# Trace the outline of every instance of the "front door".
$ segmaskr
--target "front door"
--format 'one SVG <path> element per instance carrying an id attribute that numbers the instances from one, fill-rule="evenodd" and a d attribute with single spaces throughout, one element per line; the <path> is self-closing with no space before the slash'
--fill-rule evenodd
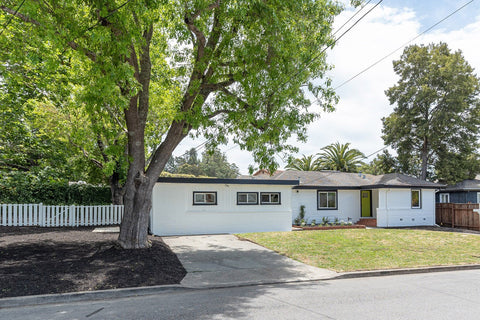
<path id="1" fill-rule="evenodd" d="M 372 204 L 371 197 L 372 191 L 370 190 L 361 190 L 361 217 L 372 217 Z"/>

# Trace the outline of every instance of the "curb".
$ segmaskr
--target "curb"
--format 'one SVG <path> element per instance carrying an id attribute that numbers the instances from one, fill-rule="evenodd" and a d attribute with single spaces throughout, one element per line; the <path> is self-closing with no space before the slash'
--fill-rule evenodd
<path id="1" fill-rule="evenodd" d="M 78 292 L 55 294 L 24 296 L 4 298 L 0 298 L 0 310 L 4 308 L 23 307 L 36 305 L 55 304 L 77 302 L 96 300 L 102 300 L 116 298 L 143 296 L 184 290 L 192 290 L 179 285 L 157 285 L 159 286 L 124 288 L 103 290 Z"/>
<path id="2" fill-rule="evenodd" d="M 330 280 L 343 279 L 348 279 L 368 277 L 375 277 L 395 275 L 415 274 L 424 273 L 442 272 L 453 271 L 471 270 L 480 269 L 480 264 L 473 264 L 469 265 L 445 266 L 424 267 L 416 268 L 395 269 L 375 270 L 368 271 L 350 272 L 342 273 L 337 276 L 330 279 Z"/>
<path id="3" fill-rule="evenodd" d="M 338 275 L 321 279 L 302 279 L 282 281 L 257 281 L 240 283 L 220 284 L 215 284 L 196 287 L 179 285 L 162 285 L 147 287 L 140 287 L 78 292 L 55 294 L 25 296 L 5 298 L 0 298 L 0 309 L 39 305 L 56 304 L 111 299 L 146 296 L 156 294 L 183 291 L 220 289 L 241 287 L 282 284 L 303 283 L 315 282 L 331 280 L 352 279 L 357 278 L 412 274 L 453 271 L 472 270 L 480 269 L 480 264 L 474 264 L 472 265 L 444 266 L 440 266 L 420 268 L 415 268 L 365 271 L 341 273 Z"/>

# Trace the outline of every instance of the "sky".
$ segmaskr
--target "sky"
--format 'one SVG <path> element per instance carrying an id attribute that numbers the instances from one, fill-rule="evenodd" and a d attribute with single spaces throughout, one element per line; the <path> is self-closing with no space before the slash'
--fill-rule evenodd
<path id="1" fill-rule="evenodd" d="M 383 148 L 384 144 L 381 137 L 382 123 L 381 119 L 389 115 L 394 109 L 383 92 L 399 80 L 393 70 L 392 61 L 399 59 L 405 45 L 446 42 L 451 50 L 461 50 L 466 60 L 475 70 L 476 75 L 480 75 L 480 0 L 475 0 L 428 32 L 409 43 L 408 42 L 471 0 L 454 1 L 440 0 L 385 0 L 340 39 L 333 49 L 328 51 L 327 61 L 335 67 L 328 73 L 333 81 L 333 88 L 337 88 L 336 92 L 340 99 L 333 113 L 322 113 L 322 117 L 308 126 L 308 141 L 304 143 L 289 141 L 299 148 L 298 157 L 318 153 L 322 147 L 335 142 L 345 143 L 349 142 L 351 147 L 358 149 L 366 155 L 372 155 L 365 161 L 369 162 L 376 156 L 375 152 Z M 240 150 L 238 146 L 231 143 L 220 148 L 226 153 L 228 160 L 236 164 L 242 174 L 248 174 L 248 165 L 255 165 L 249 152 Z M 205 142 L 204 138 L 200 137 L 195 139 L 187 138 L 175 150 L 174 155 L 179 156 L 192 147 L 196 147 Z M 335 19 L 334 30 L 338 28 L 354 14 L 355 8 L 348 8 Z M 394 53 L 349 82 L 343 83 L 394 51 Z M 359 18 L 379 1 L 369 3 L 350 23 Z M 282 158 L 277 157 L 281 169 L 285 166 Z M 350 25 L 338 31 L 337 36 L 341 35 Z"/>

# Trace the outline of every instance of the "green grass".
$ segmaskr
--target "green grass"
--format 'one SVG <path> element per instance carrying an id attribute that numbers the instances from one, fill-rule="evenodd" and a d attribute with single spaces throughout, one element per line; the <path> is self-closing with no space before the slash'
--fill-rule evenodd
<path id="1" fill-rule="evenodd" d="M 418 230 L 396 229 L 345 229 L 341 230 L 250 233 L 237 235 L 238 237 L 247 239 L 291 258 L 313 266 L 330 269 L 339 272 L 366 270 L 401 268 L 448 265 L 471 264 L 480 264 L 480 235 Z"/>

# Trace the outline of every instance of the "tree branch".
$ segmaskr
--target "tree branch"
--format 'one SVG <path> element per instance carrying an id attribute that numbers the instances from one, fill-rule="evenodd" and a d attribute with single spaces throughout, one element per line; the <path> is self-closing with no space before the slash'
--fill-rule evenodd
<path id="1" fill-rule="evenodd" d="M 5 6 L 0 6 L 0 9 L 9 14 L 13 15 L 18 18 L 27 23 L 29 23 L 37 26 L 38 27 L 44 27 L 40 22 L 25 15 L 21 13 L 15 11 Z M 80 52 L 84 53 L 88 58 L 94 62 L 96 61 L 96 55 L 94 52 L 84 48 L 81 48 L 76 42 L 72 41 L 68 41 L 67 44 L 69 46 L 73 49 Z M 55 34 L 60 36 L 60 33 L 57 31 L 55 31 Z"/>

